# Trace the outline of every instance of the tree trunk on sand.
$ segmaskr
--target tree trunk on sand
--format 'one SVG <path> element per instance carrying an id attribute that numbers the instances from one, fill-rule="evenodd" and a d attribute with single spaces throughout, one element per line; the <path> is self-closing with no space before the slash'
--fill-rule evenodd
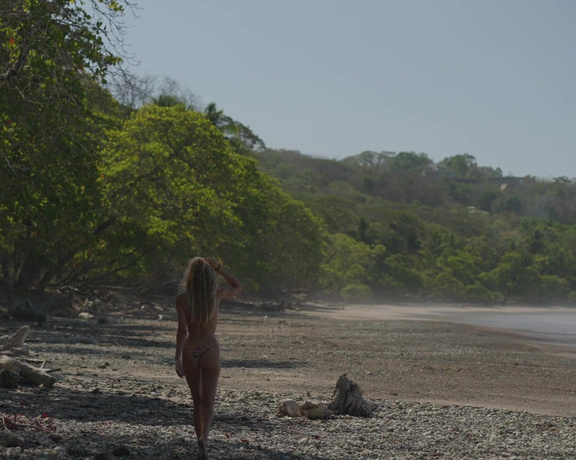
<path id="1" fill-rule="evenodd" d="M 0 355 L 0 371 L 7 370 L 16 373 L 24 380 L 34 384 L 44 385 L 50 389 L 56 381 L 56 378 L 41 369 L 24 362 L 4 355 Z"/>
<path id="2" fill-rule="evenodd" d="M 336 415 L 348 415 L 366 417 L 371 416 L 373 411 L 378 407 L 374 402 L 363 399 L 362 391 L 358 385 L 352 381 L 344 374 L 339 377 L 334 390 L 332 402 L 327 407 Z"/>

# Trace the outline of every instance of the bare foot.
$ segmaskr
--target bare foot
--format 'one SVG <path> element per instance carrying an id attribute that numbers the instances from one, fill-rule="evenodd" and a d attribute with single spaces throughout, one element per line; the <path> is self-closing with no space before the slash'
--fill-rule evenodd
<path id="1" fill-rule="evenodd" d="M 204 440 L 202 439 L 198 439 L 198 453 L 197 460 L 206 460 L 207 458 L 206 445 Z"/>

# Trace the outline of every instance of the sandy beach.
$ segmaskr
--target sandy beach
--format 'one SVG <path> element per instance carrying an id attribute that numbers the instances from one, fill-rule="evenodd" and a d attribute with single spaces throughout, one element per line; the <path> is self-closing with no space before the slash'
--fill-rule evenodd
<path id="1" fill-rule="evenodd" d="M 425 306 L 367 306 L 307 305 L 283 312 L 271 312 L 230 304 L 222 306 L 219 329 L 223 360 L 211 446 L 216 459 L 327 459 L 515 458 L 519 459 L 572 458 L 576 452 L 575 413 L 576 405 L 575 350 L 571 347 L 544 344 L 525 334 L 440 320 Z M 175 317 L 170 300 L 136 312 L 131 308 L 121 315 L 100 309 L 92 319 L 52 318 L 41 328 L 33 328 L 28 347 L 33 356 L 46 360 L 47 367 L 60 368 L 65 379 L 50 390 L 23 385 L 17 390 L 0 389 L 0 415 L 9 418 L 18 413 L 23 421 L 41 420 L 44 431 L 25 424 L 15 432 L 23 437 L 22 447 L 0 447 L 0 458 L 42 459 L 109 459 L 124 448 L 134 459 L 195 458 L 188 388 L 173 372 Z M 330 401 L 336 380 L 343 373 L 360 385 L 365 397 L 380 405 L 372 418 L 338 417 L 323 422 L 275 416 L 281 399 Z M 13 320 L 2 320 L 0 335 L 16 330 L 22 324 Z"/>
<path id="2" fill-rule="evenodd" d="M 259 376 L 248 376 L 249 384 L 279 390 L 284 382 L 305 392 L 313 384 L 317 392 L 327 387 L 330 391 L 339 374 L 346 373 L 359 383 L 366 393 L 372 397 L 478 406 L 555 415 L 572 416 L 576 409 L 576 382 L 573 369 L 576 362 L 576 347 L 559 346 L 544 344 L 542 336 L 537 333 L 476 326 L 445 319 L 449 314 L 486 312 L 480 307 L 443 306 L 438 309 L 423 305 L 354 305 L 343 307 L 326 305 L 303 307 L 299 312 L 289 312 L 247 324 L 242 316 L 224 320 L 221 330 L 230 338 L 242 330 L 252 336 L 248 353 L 262 356 L 262 349 L 270 347 L 275 356 L 291 336 L 288 360 L 306 363 L 305 367 L 319 370 L 310 374 L 276 371 L 275 379 L 267 385 L 259 382 Z M 518 315 L 532 310 L 526 307 L 505 308 Z M 243 380 L 233 367 L 230 378 L 235 381 Z M 438 319 L 438 310 L 445 313 Z M 280 354 L 286 358 L 286 350 Z"/>

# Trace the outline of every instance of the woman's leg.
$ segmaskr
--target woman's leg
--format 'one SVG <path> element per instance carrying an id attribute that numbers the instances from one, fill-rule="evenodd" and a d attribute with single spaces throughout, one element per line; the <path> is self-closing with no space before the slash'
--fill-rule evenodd
<path id="1" fill-rule="evenodd" d="M 201 378 L 202 382 L 202 394 L 201 407 L 203 434 L 202 438 L 206 440 L 208 436 L 211 426 L 214 414 L 215 396 L 216 398 L 217 387 L 220 371 L 219 361 L 216 367 L 208 369 L 203 369 Z"/>
<path id="2" fill-rule="evenodd" d="M 202 375 L 203 371 L 196 365 L 184 366 L 186 380 L 191 391 L 193 402 L 193 418 L 195 431 L 197 438 L 201 437 L 204 430 L 202 424 L 203 418 L 202 414 L 203 400 Z"/>

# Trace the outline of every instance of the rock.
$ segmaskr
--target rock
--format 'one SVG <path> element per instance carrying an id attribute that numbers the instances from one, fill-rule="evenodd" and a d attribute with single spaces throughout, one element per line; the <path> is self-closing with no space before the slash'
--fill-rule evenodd
<path id="1" fill-rule="evenodd" d="M 24 438 L 21 436 L 15 434 L 8 430 L 0 431 L 0 446 L 9 448 L 23 446 L 24 442 Z"/>
<path id="2" fill-rule="evenodd" d="M 2 452 L 2 459 L 9 459 L 18 458 L 23 451 L 23 448 L 20 446 L 16 446 L 18 447 L 7 448 L 3 451 Z"/>
<path id="3" fill-rule="evenodd" d="M 122 445 L 118 446 L 116 446 L 112 451 L 112 455 L 116 457 L 126 457 L 130 455 L 130 451 L 126 446 Z"/>
<path id="4" fill-rule="evenodd" d="M 61 458 L 67 456 L 68 452 L 66 447 L 62 446 L 58 446 L 53 449 L 54 454 L 59 455 Z"/>
<path id="5" fill-rule="evenodd" d="M 18 374 L 7 369 L 2 369 L 0 372 L 0 388 L 17 389 L 20 378 Z"/>
<path id="6" fill-rule="evenodd" d="M 45 314 L 37 310 L 28 299 L 19 299 L 14 301 L 11 305 L 9 310 L 9 314 L 15 319 L 23 321 L 31 321 L 40 323 L 40 324 L 46 321 L 47 317 Z"/>
<path id="7" fill-rule="evenodd" d="M 91 314 L 87 312 L 82 312 L 78 314 L 78 318 L 81 319 L 86 320 L 94 318 L 94 315 Z"/>
<path id="8" fill-rule="evenodd" d="M 56 292 L 42 292 L 40 293 L 34 293 L 29 296 L 29 300 L 33 303 L 36 309 L 49 316 L 72 318 L 76 316 L 76 311 L 73 305 L 73 299 L 71 293 L 64 294 Z"/>

